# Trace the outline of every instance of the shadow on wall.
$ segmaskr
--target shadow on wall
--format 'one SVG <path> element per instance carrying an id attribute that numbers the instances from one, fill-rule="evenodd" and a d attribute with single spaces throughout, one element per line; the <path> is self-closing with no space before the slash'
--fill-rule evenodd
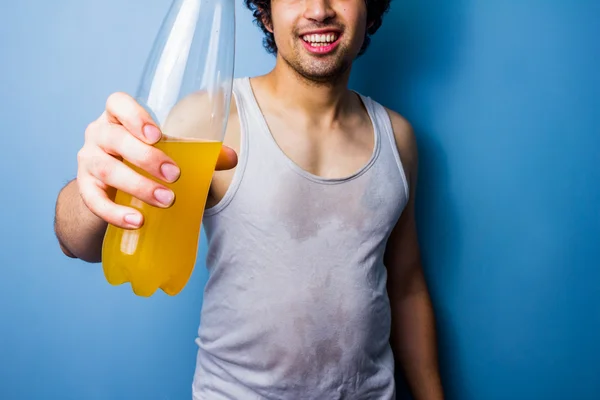
<path id="1" fill-rule="evenodd" d="M 384 18 L 383 25 L 373 37 L 369 49 L 354 65 L 350 84 L 353 88 L 401 114 L 412 124 L 418 141 L 420 162 L 417 201 L 417 217 L 425 271 L 429 284 L 437 317 L 441 369 L 447 396 L 453 398 L 452 393 L 457 394 L 460 383 L 465 377 L 461 371 L 456 371 L 458 353 L 452 344 L 454 340 L 453 327 L 444 308 L 445 293 L 452 292 L 457 282 L 452 270 L 459 263 L 461 244 L 461 238 L 457 229 L 457 214 L 453 200 L 451 177 L 443 144 L 447 132 L 441 131 L 436 124 L 435 108 L 433 104 L 455 75 L 458 66 L 464 26 L 465 2 L 461 0 L 449 2 L 437 1 L 407 0 L 400 2 L 392 2 L 390 11 Z M 402 378 L 398 375 L 398 399 L 410 399 Z"/>

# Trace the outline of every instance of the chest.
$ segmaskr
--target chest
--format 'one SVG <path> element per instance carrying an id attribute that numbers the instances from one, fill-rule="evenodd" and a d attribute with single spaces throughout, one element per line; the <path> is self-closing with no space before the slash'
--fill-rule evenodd
<path id="1" fill-rule="evenodd" d="M 355 174 L 365 167 L 373 157 L 376 144 L 374 130 L 371 122 L 357 121 L 351 126 L 338 129 L 312 129 L 305 127 L 297 127 L 280 117 L 268 117 L 269 129 L 266 133 L 274 146 L 273 150 L 300 170 L 310 175 L 324 179 L 343 179 Z M 237 167 L 231 170 L 215 172 L 206 206 L 214 206 L 223 198 L 232 183 Z M 242 136 L 241 126 L 237 118 L 230 121 L 225 139 L 224 144 L 234 149 L 239 159 L 248 155 L 240 153 L 248 150 L 241 147 Z M 256 136 L 260 133 L 253 131 L 245 131 L 245 135 Z"/>
<path id="2" fill-rule="evenodd" d="M 222 217 L 237 224 L 239 229 L 258 229 L 252 236 L 262 238 L 263 243 L 272 239 L 274 247 L 291 240 L 295 243 L 310 243 L 311 247 L 338 248 L 356 247 L 367 241 L 379 242 L 385 239 L 394 227 L 406 203 L 406 197 L 401 178 L 392 166 L 377 160 L 359 174 L 337 181 L 321 180 L 316 177 L 306 175 L 304 171 L 277 158 L 257 157 L 250 159 L 235 197 Z"/>
<path id="3" fill-rule="evenodd" d="M 329 126 L 325 127 L 292 119 L 287 119 L 281 115 L 267 115 L 264 120 L 268 126 L 268 133 L 283 155 L 302 170 L 312 175 L 327 179 L 342 179 L 355 173 L 366 165 L 372 157 L 375 143 L 373 126 L 368 118 L 357 118 L 341 126 Z"/>

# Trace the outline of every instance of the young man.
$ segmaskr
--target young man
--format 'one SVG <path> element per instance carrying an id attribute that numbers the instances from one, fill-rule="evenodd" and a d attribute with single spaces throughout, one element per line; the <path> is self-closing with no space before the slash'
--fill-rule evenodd
<path id="1" fill-rule="evenodd" d="M 433 313 L 421 266 L 414 215 L 417 174 L 417 151 L 411 126 L 400 115 L 347 88 L 352 61 L 366 50 L 370 35 L 377 31 L 390 0 L 246 0 L 266 35 L 265 46 L 276 55 L 276 67 L 264 76 L 236 80 L 224 148 L 213 180 L 203 223 L 209 242 L 207 266 L 210 270 L 197 342 L 199 347 L 193 389 L 195 399 L 211 400 L 228 399 L 372 399 L 395 399 L 394 368 L 402 369 L 416 400 L 439 400 L 443 398 L 437 364 Z M 170 158 L 152 146 L 162 135 L 151 119 L 131 97 L 118 93 L 109 98 L 105 112 L 87 128 L 85 144 L 78 155 L 78 177 L 62 190 L 57 200 L 56 231 L 61 247 L 68 256 L 99 263 L 103 234 L 108 222 L 129 229 L 143 224 L 143 216 L 133 209 L 113 204 L 114 188 L 121 189 L 156 207 L 168 207 L 174 196 L 163 183 L 176 180 L 180 171 Z M 142 178 L 120 161 L 125 158 L 158 178 L 154 181 Z M 192 99 L 179 105 L 176 112 L 191 116 L 198 108 Z"/>

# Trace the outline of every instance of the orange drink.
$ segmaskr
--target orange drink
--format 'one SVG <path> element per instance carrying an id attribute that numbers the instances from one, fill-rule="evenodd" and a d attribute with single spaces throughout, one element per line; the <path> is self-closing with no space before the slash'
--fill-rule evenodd
<path id="1" fill-rule="evenodd" d="M 165 138 L 155 145 L 173 159 L 181 170 L 180 178 L 174 183 L 165 185 L 175 193 L 175 200 L 170 208 L 165 209 L 152 206 L 128 194 L 118 191 L 114 202 L 138 209 L 144 215 L 144 223 L 141 228 L 133 230 L 121 229 L 109 224 L 106 232 L 102 252 L 103 268 L 106 279 L 110 284 L 117 285 L 129 282 L 135 294 L 147 297 L 152 295 L 159 288 L 169 295 L 176 295 L 185 287 L 192 273 L 196 261 L 201 225 L 205 204 L 222 143 L 210 140 Z M 127 163 L 135 171 L 151 179 L 156 179 L 140 169 Z"/>

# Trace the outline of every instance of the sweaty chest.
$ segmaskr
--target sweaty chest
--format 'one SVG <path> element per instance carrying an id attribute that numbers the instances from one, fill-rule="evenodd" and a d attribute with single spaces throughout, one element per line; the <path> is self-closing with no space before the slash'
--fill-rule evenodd
<path id="1" fill-rule="evenodd" d="M 349 178 L 337 180 L 327 180 L 312 175 L 290 163 L 285 167 L 276 169 L 268 166 L 269 162 L 266 159 L 264 165 L 255 165 L 256 173 L 261 179 L 249 180 L 241 188 L 245 201 L 243 201 L 243 216 L 255 221 L 259 221 L 273 231 L 278 233 L 274 238 L 281 240 L 287 239 L 302 242 L 320 243 L 324 245 L 349 245 L 355 242 L 356 245 L 369 240 L 383 240 L 395 224 L 402 210 L 403 204 L 402 198 L 403 194 L 400 184 L 376 165 L 359 170 Z"/>
<path id="2" fill-rule="evenodd" d="M 321 138 L 316 132 L 308 133 L 280 135 L 275 134 L 269 146 L 271 150 L 269 157 L 276 157 L 307 176 L 314 177 L 318 180 L 343 180 L 355 175 L 367 167 L 374 157 L 375 145 L 372 129 L 367 126 L 356 130 L 352 135 L 342 132 L 329 132 Z M 236 169 L 216 172 L 214 176 L 209 202 L 210 206 L 216 204 L 224 197 L 230 186 L 236 173 Z M 225 143 L 239 153 L 241 150 L 239 134 L 233 139 Z M 268 166 L 263 173 L 264 178 L 268 179 L 272 171 L 278 169 L 281 165 L 272 164 L 271 171 Z M 305 187 L 304 192 L 318 196 L 323 192 L 320 188 L 311 188 Z M 351 187 L 343 190 L 357 190 L 357 188 Z M 331 192 L 340 192 L 335 190 Z"/>

